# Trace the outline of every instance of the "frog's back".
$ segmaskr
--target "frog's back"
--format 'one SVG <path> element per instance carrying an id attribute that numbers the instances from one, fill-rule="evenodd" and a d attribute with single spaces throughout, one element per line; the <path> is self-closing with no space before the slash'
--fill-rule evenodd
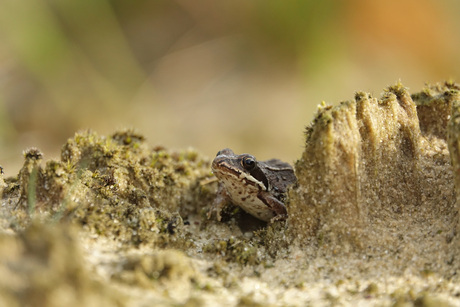
<path id="1" fill-rule="evenodd" d="M 270 176 L 271 180 L 270 180 L 272 187 L 278 189 L 279 193 L 284 193 L 287 191 L 287 187 L 295 183 L 297 179 L 296 178 L 294 170 L 292 166 L 288 163 L 282 161 L 278 159 L 271 159 L 269 160 L 263 161 L 267 169 L 272 172 L 276 173 L 276 176 Z"/>
<path id="2" fill-rule="evenodd" d="M 271 160 L 262 161 L 266 166 L 270 168 L 283 169 L 289 169 L 293 170 L 292 166 L 288 163 L 280 160 L 278 159 L 269 159 Z"/>

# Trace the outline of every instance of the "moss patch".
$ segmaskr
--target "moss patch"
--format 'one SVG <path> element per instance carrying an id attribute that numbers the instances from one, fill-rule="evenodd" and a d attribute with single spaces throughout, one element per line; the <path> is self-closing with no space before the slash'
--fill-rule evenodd
<path id="1" fill-rule="evenodd" d="M 159 234 L 166 233 L 166 237 L 180 230 L 183 218 L 199 210 L 200 199 L 206 199 L 206 193 L 200 193 L 200 181 L 210 175 L 209 163 L 192 150 L 186 150 L 182 152 L 169 152 L 160 147 L 152 149 L 146 145 L 142 136 L 130 130 L 124 130 L 106 138 L 91 132 L 78 133 L 63 146 L 60 161 L 48 161 L 43 168 L 41 165 L 42 155 L 38 149 L 30 149 L 25 152 L 25 163 L 17 178 L 10 180 L 4 191 L 17 218 L 12 222 L 23 226 L 29 220 L 23 216 L 31 217 L 38 215 L 49 220 L 69 220 L 80 225 L 98 235 L 109 236 L 122 242 L 136 245 L 153 243 L 159 240 Z"/>

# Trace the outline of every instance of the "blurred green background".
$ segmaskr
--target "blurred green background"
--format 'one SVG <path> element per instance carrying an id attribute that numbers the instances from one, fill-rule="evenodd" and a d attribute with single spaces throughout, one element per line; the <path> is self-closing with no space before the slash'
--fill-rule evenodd
<path id="1" fill-rule="evenodd" d="M 40 147 L 47 159 L 58 157 L 61 145 L 78 130 L 90 128 L 102 134 L 111 134 L 116 128 L 133 127 L 146 136 L 149 143 L 174 149 L 192 146 L 211 158 L 220 148 L 231 147 L 238 153 L 251 152 L 261 159 L 277 157 L 293 162 L 302 152 L 304 127 L 310 122 L 318 104 L 323 100 L 333 104 L 353 98 L 354 91 L 363 90 L 379 95 L 383 88 L 400 80 L 414 92 L 421 90 L 425 83 L 450 79 L 457 80 L 460 73 L 460 2 L 455 0 L 401 0 L 379 1 L 357 0 L 342 1 L 206 0 L 147 1 L 95 0 L 0 0 L 0 162 L 8 176 L 16 175 L 22 163 L 22 150 L 32 146 Z"/>

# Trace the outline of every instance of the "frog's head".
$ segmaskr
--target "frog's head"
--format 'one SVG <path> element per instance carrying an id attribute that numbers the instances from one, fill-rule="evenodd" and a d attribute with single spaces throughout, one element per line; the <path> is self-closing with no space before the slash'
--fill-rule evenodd
<path id="1" fill-rule="evenodd" d="M 258 189 L 267 190 L 268 188 L 268 179 L 260 167 L 255 157 L 249 154 L 236 155 L 231 149 L 226 148 L 218 152 L 211 166 L 213 172 L 218 179 L 225 183 L 237 185 L 240 184 L 248 186 L 252 186 Z"/>

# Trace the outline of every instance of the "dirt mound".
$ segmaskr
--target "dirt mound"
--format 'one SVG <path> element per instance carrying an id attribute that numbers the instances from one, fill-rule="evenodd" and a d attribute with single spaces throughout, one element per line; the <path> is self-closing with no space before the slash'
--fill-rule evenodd
<path id="1" fill-rule="evenodd" d="M 306 148 L 301 159 L 296 164 L 296 173 L 300 184 L 291 191 L 289 211 L 291 231 L 304 244 L 316 244 L 319 249 L 342 253 L 353 251 L 373 258 L 391 256 L 395 271 L 411 267 L 419 269 L 435 270 L 451 276 L 460 264 L 451 251 L 458 249 L 454 239 L 458 222 L 454 174 L 451 162 L 458 168 L 458 136 L 460 125 L 455 122 L 457 109 L 460 104 L 459 87 L 451 82 L 429 87 L 422 92 L 411 96 L 406 88 L 399 84 L 389 87 L 379 100 L 363 92 L 356 93 L 354 101 L 344 102 L 335 107 L 322 106 L 306 133 Z"/>

